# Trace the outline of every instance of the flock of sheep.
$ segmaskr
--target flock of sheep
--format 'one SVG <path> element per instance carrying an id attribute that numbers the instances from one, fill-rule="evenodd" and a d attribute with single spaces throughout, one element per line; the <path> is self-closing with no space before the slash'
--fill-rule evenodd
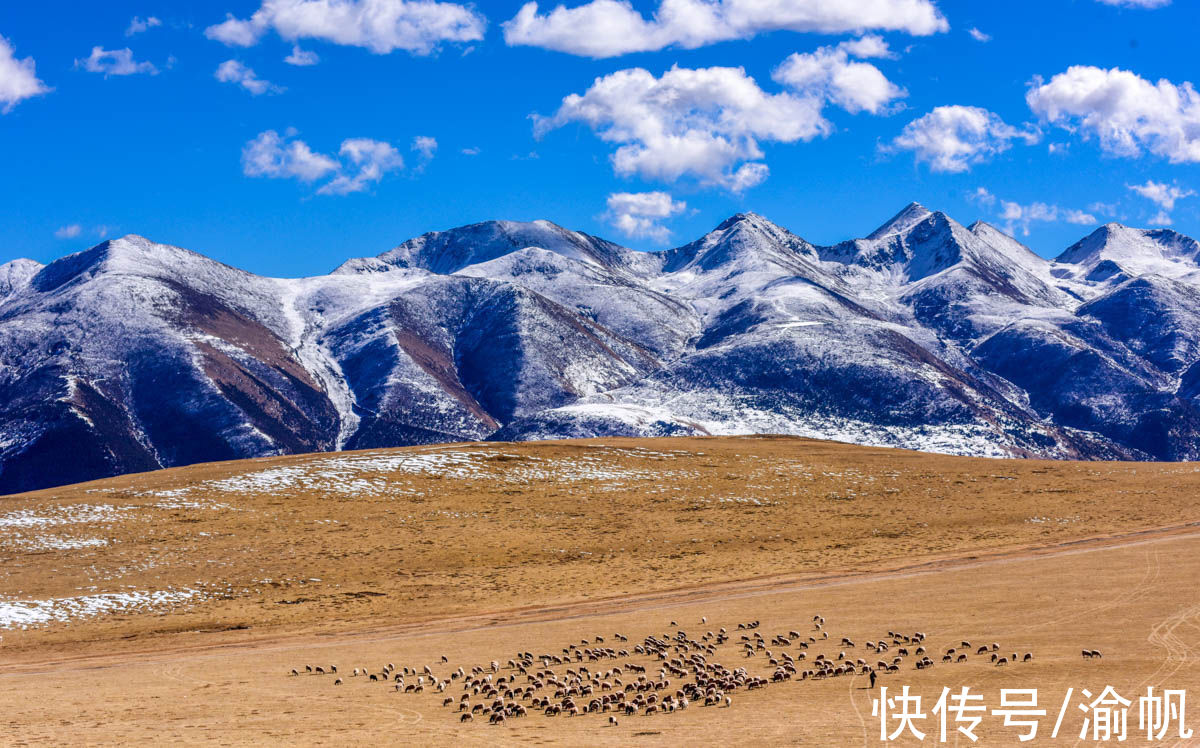
<path id="1" fill-rule="evenodd" d="M 789 681 L 818 680 L 849 675 L 875 676 L 898 672 L 906 660 L 920 671 L 934 666 L 923 632 L 888 631 L 885 636 L 864 643 L 861 649 L 849 637 L 842 637 L 834 655 L 814 651 L 832 644 L 822 616 L 816 615 L 807 634 L 795 630 L 763 636 L 759 621 L 739 623 L 732 634 L 724 627 L 695 636 L 677 628 L 674 634 L 649 635 L 631 648 L 627 637 L 617 632 L 607 639 L 602 634 L 570 644 L 557 652 L 519 652 L 503 665 L 499 661 L 446 671 L 450 660 L 442 655 L 436 675 L 433 666 L 401 667 L 388 663 L 376 669 L 354 668 L 348 677 L 389 684 L 395 692 L 406 694 L 437 693 L 444 708 L 453 709 L 462 723 L 485 718 L 492 724 L 502 724 L 536 710 L 548 716 L 609 713 L 608 724 L 618 726 L 618 717 L 670 713 L 696 706 L 729 708 L 733 691 L 754 690 Z M 1033 660 L 1032 652 L 1003 654 L 997 641 L 977 648 L 965 639 L 942 653 L 941 663 L 961 663 L 986 657 L 994 667 Z M 304 666 L 304 674 L 338 676 L 337 666 Z M 726 658 L 732 656 L 731 647 L 739 653 L 744 665 L 724 664 L 716 659 L 722 647 Z M 1083 650 L 1084 658 L 1101 657 L 1098 650 Z M 346 683 L 340 675 L 332 682 L 336 687 Z"/>

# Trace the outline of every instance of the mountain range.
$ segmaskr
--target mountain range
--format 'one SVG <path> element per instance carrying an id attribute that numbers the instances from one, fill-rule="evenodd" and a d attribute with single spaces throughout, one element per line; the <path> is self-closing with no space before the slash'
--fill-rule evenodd
<path id="1" fill-rule="evenodd" d="M 189 251 L 130 234 L 44 265 L 23 258 L 0 266 L 0 492 L 8 493 L 181 464 L 281 454 L 486 439 L 517 440 L 622 435 L 785 433 L 949 453 L 1070 459 L 1190 460 L 1200 456 L 1200 242 L 1173 231 L 1106 224 L 1049 261 L 986 222 L 966 225 L 913 203 L 865 238 L 817 246 L 753 213 L 737 214 L 694 242 L 661 252 L 640 252 L 547 222 L 492 221 L 420 236 L 375 257 L 351 259 L 326 276 L 286 279 L 259 277 Z"/>

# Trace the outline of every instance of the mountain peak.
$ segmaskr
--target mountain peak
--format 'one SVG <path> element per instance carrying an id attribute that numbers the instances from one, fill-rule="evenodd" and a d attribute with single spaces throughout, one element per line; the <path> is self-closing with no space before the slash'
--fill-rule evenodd
<path id="1" fill-rule="evenodd" d="M 986 222 L 979 220 L 967 227 L 970 232 L 1007 256 L 1025 262 L 1031 260 L 1040 264 L 1046 262 L 1027 246 L 1009 234 Z"/>
<path id="2" fill-rule="evenodd" d="M 0 265 L 0 300 L 4 300 L 18 290 L 27 286 L 32 278 L 43 268 L 42 264 L 28 258 L 19 258 Z"/>
<path id="3" fill-rule="evenodd" d="M 236 277 L 252 277 L 252 274 L 190 250 L 171 245 L 158 243 L 137 234 L 130 234 L 106 240 L 90 248 L 58 259 L 39 269 L 29 282 L 37 291 L 46 292 L 62 287 L 78 279 L 85 280 L 104 274 L 156 277 L 170 279 L 196 278 L 217 274 L 227 278 Z"/>
<path id="4" fill-rule="evenodd" d="M 624 267 L 631 264 L 627 256 L 633 252 L 608 241 L 568 229 L 546 220 L 527 222 L 490 220 L 465 226 L 423 234 L 375 257 L 349 260 L 334 271 L 340 274 L 384 271 L 394 268 L 419 268 L 442 274 L 449 274 L 471 265 L 486 262 L 529 247 L 539 247 L 571 259 L 606 267 Z"/>
<path id="5" fill-rule="evenodd" d="M 771 223 L 762 216 L 753 212 L 740 212 L 728 218 L 723 221 L 715 227 L 714 231 L 723 231 L 742 223 L 760 224 L 762 223 Z"/>
<path id="6" fill-rule="evenodd" d="M 816 251 L 809 243 L 760 215 L 752 212 L 737 213 L 723 221 L 703 237 L 686 245 L 669 250 L 661 256 L 665 259 L 662 268 L 664 272 L 674 272 L 686 267 L 709 271 L 734 264 L 755 264 L 763 262 L 791 264 L 799 258 L 816 259 Z"/>
<path id="7" fill-rule="evenodd" d="M 1170 277 L 1194 273 L 1200 270 L 1200 242 L 1170 229 L 1143 229 L 1131 228 L 1118 223 L 1106 223 L 1056 257 L 1056 262 L 1082 266 L 1091 270 L 1103 263 L 1110 262 L 1135 275 L 1154 273 Z"/>
<path id="8" fill-rule="evenodd" d="M 934 214 L 917 202 L 911 202 L 898 213 L 869 235 L 868 239 L 878 239 L 893 234 L 902 233 Z"/>

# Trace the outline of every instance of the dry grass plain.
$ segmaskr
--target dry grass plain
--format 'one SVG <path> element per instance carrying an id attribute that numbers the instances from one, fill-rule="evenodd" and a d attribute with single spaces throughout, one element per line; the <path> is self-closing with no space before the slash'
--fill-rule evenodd
<path id="1" fill-rule="evenodd" d="M 917 671 L 910 656 L 879 685 L 910 686 L 932 704 L 943 687 L 969 686 L 996 707 L 1000 688 L 1040 688 L 1045 739 L 1068 687 L 1098 692 L 1107 684 L 1133 700 L 1130 740 L 1138 744 L 1136 702 L 1147 686 L 1200 687 L 1199 467 L 1185 464 L 1062 463 L 958 458 L 789 438 L 748 437 L 457 445 L 217 463 L 0 498 L 0 728 L 0 744 L 123 743 L 322 744 L 375 743 L 760 744 L 857 745 L 880 743 L 865 677 L 848 676 L 735 691 L 733 706 L 621 718 L 618 727 L 607 727 L 607 714 L 549 718 L 535 712 L 496 728 L 481 720 L 463 725 L 435 693 L 405 694 L 348 674 L 356 666 L 431 666 L 442 677 L 453 667 L 504 663 L 518 651 L 549 652 L 620 631 L 636 642 L 684 629 L 693 637 L 725 625 L 735 637 L 709 659 L 769 676 L 766 654 L 743 658 L 737 623 L 757 619 L 766 638 L 795 629 L 811 634 L 813 615 L 824 615 L 832 640 L 814 642 L 807 654 L 875 659 L 861 644 L 894 631 L 925 631 L 936 667 Z M 963 639 L 1000 643 L 1004 654 L 1034 652 L 1034 662 L 1000 668 L 973 654 L 966 664 L 940 664 L 940 654 Z M 1012 744 L 1016 735 L 989 716 L 977 731 L 983 744 Z M 337 664 L 346 684 L 334 687 L 332 677 L 286 674 L 303 665 Z M 1073 705 L 1056 743 L 1076 743 L 1082 718 Z M 589 665 L 601 669 L 626 660 L 650 666 L 656 661 L 636 654 Z M 1080 648 L 1101 649 L 1103 660 L 1082 660 Z M 837 646 L 842 635 L 860 643 L 853 649 Z"/>

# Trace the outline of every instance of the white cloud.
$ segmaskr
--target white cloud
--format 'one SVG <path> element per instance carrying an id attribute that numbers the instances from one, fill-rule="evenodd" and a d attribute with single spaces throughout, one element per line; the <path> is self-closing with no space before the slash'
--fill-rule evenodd
<path id="1" fill-rule="evenodd" d="M 372 183 L 379 182 L 386 173 L 403 168 L 404 162 L 402 157 L 396 149 L 388 143 L 365 138 L 356 138 L 344 140 L 338 153 L 359 169 L 352 175 L 340 174 L 318 190 L 319 194 L 343 195 L 363 191 Z"/>
<path id="2" fill-rule="evenodd" d="M 312 66 L 319 63 L 319 56 L 315 52 L 303 50 L 297 45 L 293 45 L 292 52 L 290 55 L 284 58 L 284 62 L 296 66 Z"/>
<path id="3" fill-rule="evenodd" d="M 994 205 L 997 199 L 990 191 L 983 187 L 978 187 L 973 193 L 968 194 L 968 199 L 988 207 Z"/>
<path id="4" fill-rule="evenodd" d="M 225 21 L 205 28 L 205 36 L 230 46 L 250 47 L 256 45 L 266 30 L 265 25 L 260 25 L 250 21 L 237 19 L 231 14 L 227 14 Z"/>
<path id="5" fill-rule="evenodd" d="M 1149 180 L 1144 185 L 1127 185 L 1127 188 L 1152 201 L 1164 211 L 1172 211 L 1177 200 L 1196 195 L 1196 191 L 1181 188 L 1176 185 L 1170 185 Z"/>
<path id="6" fill-rule="evenodd" d="M 162 22 L 159 18 L 152 16 L 143 19 L 137 16 L 134 16 L 125 32 L 125 36 L 129 37 L 146 31 L 151 28 L 161 26 Z"/>
<path id="7" fill-rule="evenodd" d="M 1167 226 L 1172 225 L 1173 222 L 1169 214 L 1165 210 L 1161 210 L 1149 220 L 1149 224 L 1152 225 Z"/>
<path id="8" fill-rule="evenodd" d="M 20 60 L 16 59 L 12 45 L 4 37 L 0 36 L 0 113 L 8 113 L 17 104 L 26 99 L 47 93 L 52 90 L 36 77 L 35 60 L 31 56 Z"/>
<path id="9" fill-rule="evenodd" d="M 803 142 L 831 133 L 833 128 L 821 112 L 829 100 L 851 111 L 880 111 L 886 103 L 904 94 L 871 65 L 850 61 L 849 56 L 883 56 L 890 53 L 879 37 L 867 37 L 835 47 L 823 47 L 808 55 L 792 55 L 775 72 L 775 78 L 793 90 L 773 94 L 764 91 L 742 68 L 717 67 L 697 69 L 673 67 L 658 78 L 643 68 L 621 70 L 595 80 L 586 92 L 565 97 L 557 112 L 549 117 L 533 115 L 536 136 L 574 121 L 589 125 L 603 141 L 618 145 L 611 158 L 616 174 L 670 182 L 689 176 L 703 185 L 718 186 L 736 193 L 763 182 L 769 173 L 759 142 Z"/>
<path id="10" fill-rule="evenodd" d="M 1044 83 L 1036 78 L 1026 97 L 1031 110 L 1046 121 L 1081 134 L 1084 138 L 1097 137 L 1102 149 L 1113 155 L 1135 157 L 1146 151 L 1175 163 L 1200 162 L 1200 96 L 1190 82 L 1175 84 L 1165 79 L 1153 83 L 1131 72 L 1115 68 L 1107 70 L 1089 66 L 1073 66 Z"/>
<path id="11" fill-rule="evenodd" d="M 686 202 L 673 200 L 670 194 L 660 191 L 640 193 L 618 193 L 610 194 L 607 199 L 607 215 L 612 225 L 626 237 L 635 238 L 647 238 L 663 244 L 669 239 L 671 232 L 661 222 L 681 213 L 687 208 Z"/>
<path id="12" fill-rule="evenodd" d="M 244 146 L 242 157 L 243 172 L 246 176 L 291 179 L 309 183 L 331 176 L 333 177 L 316 191 L 325 195 L 343 195 L 364 191 L 373 183 L 379 182 L 386 174 L 404 168 L 404 159 L 392 144 L 367 138 L 349 138 L 341 143 L 337 158 L 313 151 L 308 144 L 298 138 L 295 130 L 288 129 L 282 136 L 274 130 L 265 131 Z"/>
<path id="13" fill-rule="evenodd" d="M 59 239 L 71 239 L 80 236 L 83 230 L 80 224 L 69 224 L 71 225 L 62 226 L 54 232 L 54 236 Z"/>
<path id="14" fill-rule="evenodd" d="M 481 153 L 481 149 L 478 147 L 469 147 L 461 149 L 461 154 L 469 156 L 473 156 L 477 155 Z"/>
<path id="15" fill-rule="evenodd" d="M 268 93 L 281 93 L 284 89 L 265 80 L 258 78 L 254 70 L 244 65 L 239 61 L 231 59 L 219 64 L 214 76 L 219 82 L 235 83 L 256 96 Z"/>
<path id="16" fill-rule="evenodd" d="M 645 178 L 671 182 L 685 176 L 696 177 L 701 183 L 722 186 L 735 191 L 755 185 L 766 178 L 766 164 L 754 163 L 763 157 L 758 140 L 793 142 L 827 134 L 831 128 L 820 112 L 820 102 L 783 93 L 767 94 L 740 68 L 689 69 L 674 67 L 658 78 L 642 68 L 622 70 L 597 79 L 584 94 L 565 97 L 558 111 L 550 118 L 535 116 L 535 132 L 539 135 L 573 121 L 586 123 L 606 142 L 620 144 L 611 157 L 615 172 L 624 176 L 638 174 Z"/>
<path id="17" fill-rule="evenodd" d="M 649 20 L 625 0 L 593 0 L 570 9 L 560 4 L 546 14 L 539 14 L 537 2 L 527 2 L 515 17 L 503 24 L 505 40 L 510 46 L 533 46 L 594 58 L 657 50 L 670 46 L 694 48 L 725 40 L 750 38 L 758 34 L 779 30 L 832 34 L 872 30 L 901 31 L 921 36 L 946 31 L 949 25 L 931 0 L 774 0 L 663 0 Z"/>
<path id="18" fill-rule="evenodd" d="M 1133 8 L 1152 9 L 1164 7 L 1170 4 L 1172 0 L 1096 0 L 1101 3 L 1112 6 L 1129 7 Z"/>
<path id="19" fill-rule="evenodd" d="M 999 202 L 1001 209 L 999 217 L 1006 222 L 1005 231 L 1010 234 L 1017 234 L 1018 230 L 1025 235 L 1029 234 L 1031 222 L 1064 222 L 1080 225 L 1093 225 L 1098 222 L 1095 216 L 1081 210 L 1065 208 L 1056 205 L 1039 202 L 1023 205 L 1014 201 L 1000 200 L 985 187 L 978 187 L 974 192 L 968 195 L 968 199 L 990 209 Z M 1096 210 L 1094 205 L 1088 210 Z"/>
<path id="20" fill-rule="evenodd" d="M 282 138 L 274 129 L 263 132 L 244 147 L 242 155 L 243 172 L 246 176 L 276 178 L 295 178 L 305 182 L 312 182 L 338 170 L 340 165 L 335 159 L 312 151 L 306 143 L 295 138 L 294 131 L 287 131 Z"/>
<path id="21" fill-rule="evenodd" d="M 1013 140 L 1022 140 L 1029 144 L 1036 143 L 1040 137 L 1037 132 L 1029 129 L 1020 130 L 1007 124 L 997 115 L 985 109 L 969 106 L 952 105 L 937 107 L 927 114 L 909 123 L 892 142 L 881 147 L 884 152 L 904 150 L 913 151 L 917 162 L 927 162 L 931 170 L 941 172 L 966 172 L 971 165 L 983 162 L 1008 149 Z"/>
<path id="22" fill-rule="evenodd" d="M 144 73 L 155 75 L 159 72 L 151 62 L 138 62 L 133 59 L 133 54 L 130 48 L 106 50 L 99 46 L 94 46 L 88 58 L 74 61 L 77 67 L 83 67 L 87 72 L 100 73 L 107 77 L 111 75 L 121 76 Z"/>
<path id="23" fill-rule="evenodd" d="M 427 161 L 433 158 L 438 148 L 438 144 L 435 138 L 428 136 L 415 136 L 411 145 L 411 150 L 420 154 L 423 159 Z"/>
<path id="24" fill-rule="evenodd" d="M 907 95 L 905 91 L 888 80 L 878 68 L 868 63 L 850 60 L 850 58 L 893 57 L 887 45 L 880 37 L 869 35 L 856 40 L 842 43 L 834 47 L 821 47 L 811 53 L 792 54 L 773 73 L 772 78 L 805 96 L 826 99 L 852 113 L 866 111 L 876 115 L 893 101 Z"/>
<path id="25" fill-rule="evenodd" d="M 974 39 L 979 42 L 984 43 L 991 41 L 992 36 L 975 27 L 973 27 L 968 30 L 968 34 Z"/>
<path id="26" fill-rule="evenodd" d="M 1001 218 L 1008 222 L 1004 230 L 1013 235 L 1018 227 L 1024 235 L 1029 235 L 1031 222 L 1064 222 L 1079 225 L 1093 225 L 1098 222 L 1096 217 L 1081 210 L 1062 208 L 1056 205 L 1038 202 L 1025 205 L 1001 199 Z"/>
<path id="27" fill-rule="evenodd" d="M 209 38 L 234 46 L 253 47 L 270 29 L 289 42 L 304 38 L 319 39 L 343 45 L 363 47 L 381 55 L 399 49 L 420 55 L 430 54 L 443 42 L 464 42 L 482 40 L 487 20 L 468 6 L 430 0 L 263 0 L 261 7 L 248 19 L 239 19 L 229 14 L 224 22 L 208 27 L 204 32 Z"/>

